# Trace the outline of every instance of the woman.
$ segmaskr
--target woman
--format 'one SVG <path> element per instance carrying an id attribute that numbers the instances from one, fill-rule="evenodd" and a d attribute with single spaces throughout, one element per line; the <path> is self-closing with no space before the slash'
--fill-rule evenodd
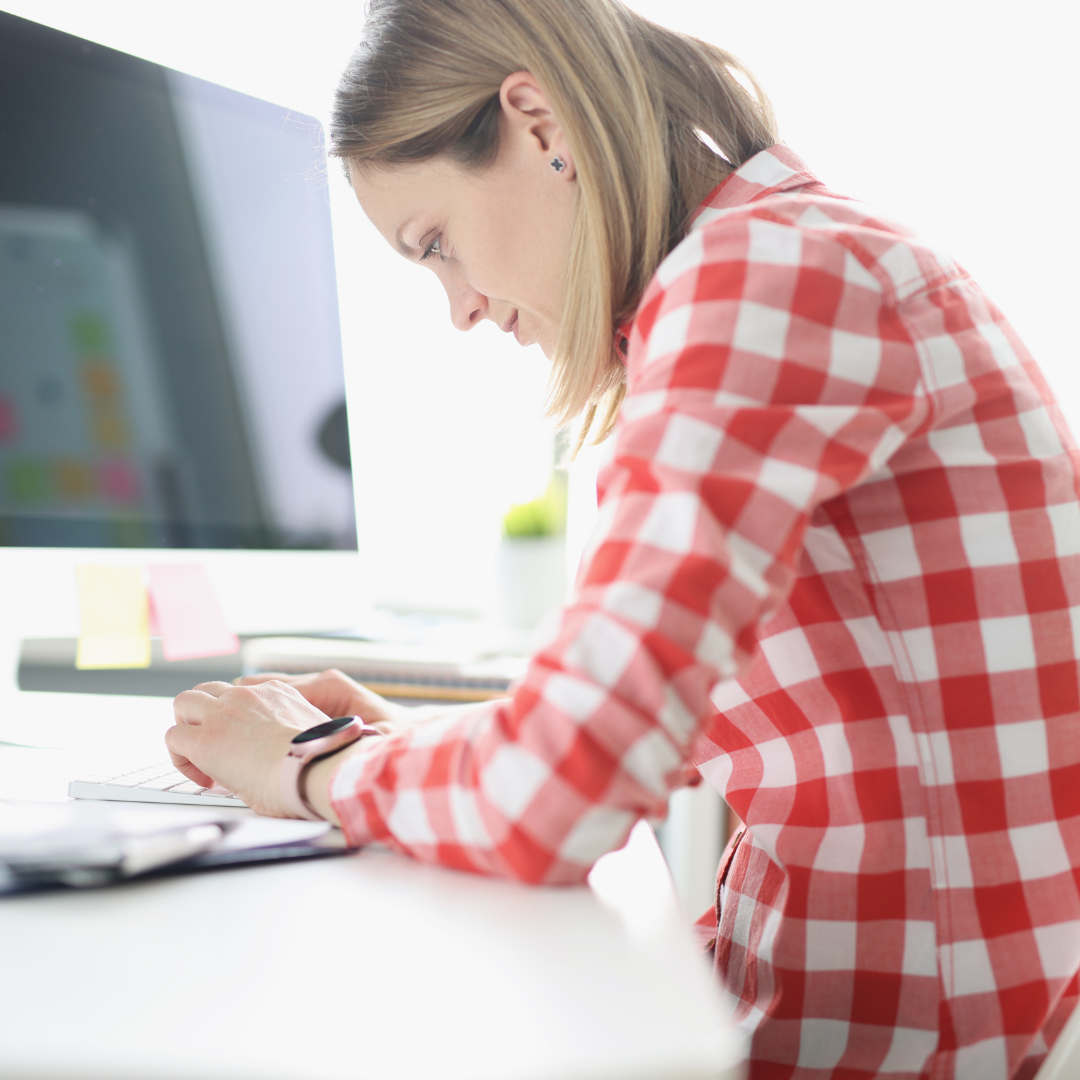
<path id="1" fill-rule="evenodd" d="M 611 0 L 378 0 L 338 92 L 332 140 L 362 207 L 390 244 L 440 277 L 460 330 L 489 318 L 524 344 L 538 341 L 552 361 L 551 413 L 615 444 L 613 463 L 601 476 L 600 519 L 557 632 L 537 654 L 511 700 L 420 714 L 397 709 L 336 673 L 234 687 L 211 683 L 179 696 L 168 743 L 175 762 L 196 782 L 222 781 L 265 813 L 287 812 L 278 784 L 292 736 L 330 716 L 356 713 L 388 734 L 359 741 L 305 769 L 299 794 L 357 845 L 376 839 L 427 861 L 539 883 L 575 882 L 644 815 L 663 815 L 668 795 L 698 770 L 747 822 L 719 873 L 714 959 L 752 1036 L 753 1076 L 1030 1076 L 1076 1000 L 1080 949 L 1080 737 L 1080 529 L 1075 448 L 1040 374 L 1009 325 L 959 266 L 861 206 L 828 192 L 778 139 L 765 95 L 727 53 L 650 24 Z"/>

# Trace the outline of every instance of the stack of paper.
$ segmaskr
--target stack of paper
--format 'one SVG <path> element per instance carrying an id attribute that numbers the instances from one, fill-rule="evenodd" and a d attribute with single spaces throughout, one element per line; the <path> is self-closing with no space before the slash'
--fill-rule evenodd
<path id="1" fill-rule="evenodd" d="M 527 660 L 519 656 L 485 656 L 473 648 L 376 642 L 326 637 L 291 637 L 253 639 L 245 643 L 242 656 L 245 673 L 272 672 L 295 674 L 337 668 L 375 692 L 388 697 L 454 701 L 479 701 L 506 696 L 512 683 L 524 674 Z"/>
<path id="2" fill-rule="evenodd" d="M 0 894 L 58 885 L 81 888 L 108 884 L 168 868 L 196 869 L 240 863 L 329 853 L 342 848 L 339 834 L 326 822 L 299 821 L 260 817 L 247 810 L 225 810 L 93 802 L 45 803 L 0 801 Z"/>

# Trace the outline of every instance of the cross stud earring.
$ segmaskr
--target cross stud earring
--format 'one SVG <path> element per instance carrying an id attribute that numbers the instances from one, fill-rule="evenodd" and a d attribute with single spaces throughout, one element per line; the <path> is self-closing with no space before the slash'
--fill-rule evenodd
<path id="1" fill-rule="evenodd" d="M 564 169 L 566 164 L 561 157 L 555 156 L 550 163 L 551 166 L 558 174 Z"/>

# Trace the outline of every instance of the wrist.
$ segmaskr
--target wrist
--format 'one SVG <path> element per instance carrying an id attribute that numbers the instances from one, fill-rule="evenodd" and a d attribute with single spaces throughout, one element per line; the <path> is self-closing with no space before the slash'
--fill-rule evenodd
<path id="1" fill-rule="evenodd" d="M 298 785 L 300 793 L 305 801 L 320 817 L 336 826 L 340 827 L 341 823 L 332 805 L 330 798 L 330 784 L 334 774 L 349 758 L 368 751 L 373 743 L 380 741 L 375 739 L 361 739 L 333 754 L 310 763 L 301 774 Z"/>
<path id="2" fill-rule="evenodd" d="M 380 732 L 354 715 L 325 720 L 293 736 L 279 770 L 279 797 L 286 816 L 316 820 L 321 816 L 305 797 L 306 786 L 303 782 L 305 771 L 316 762 L 335 756 L 346 747 L 360 741 L 366 736 L 380 736 Z"/>

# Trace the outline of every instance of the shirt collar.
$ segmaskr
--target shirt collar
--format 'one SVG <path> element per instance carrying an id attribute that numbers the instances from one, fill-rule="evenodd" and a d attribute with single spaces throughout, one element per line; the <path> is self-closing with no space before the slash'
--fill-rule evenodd
<path id="1" fill-rule="evenodd" d="M 792 150 L 783 144 L 777 144 L 753 156 L 716 186 L 699 205 L 691 220 L 690 232 L 714 219 L 719 213 L 773 194 L 800 189 L 809 189 L 816 194 L 825 193 L 827 189 Z M 616 329 L 616 349 L 625 362 L 627 346 L 636 315 Z"/>
<path id="2" fill-rule="evenodd" d="M 816 192 L 824 192 L 824 186 L 795 153 L 783 144 L 776 144 L 768 149 L 757 153 L 717 185 L 702 202 L 692 218 L 691 229 L 699 227 L 715 216 L 715 211 L 725 210 L 751 202 L 772 194 L 812 187 Z"/>

